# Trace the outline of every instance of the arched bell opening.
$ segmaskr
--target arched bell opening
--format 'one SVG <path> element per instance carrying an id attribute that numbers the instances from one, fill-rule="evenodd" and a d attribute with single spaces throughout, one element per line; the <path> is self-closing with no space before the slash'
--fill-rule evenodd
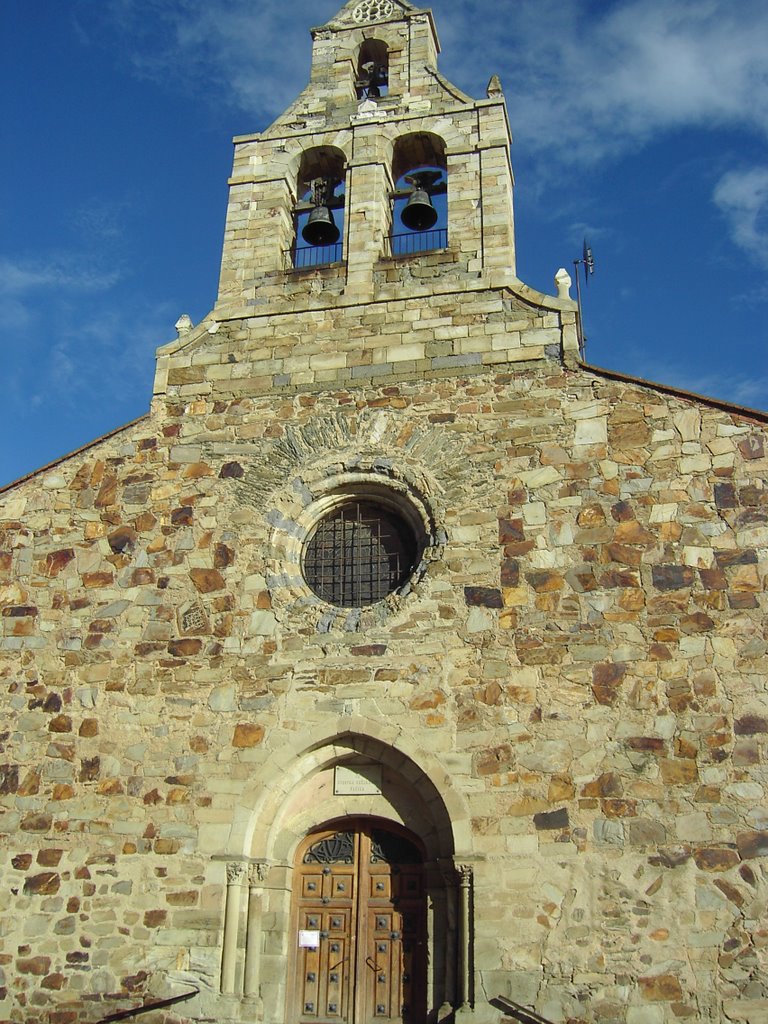
<path id="1" fill-rule="evenodd" d="M 370 99 L 374 100 L 387 96 L 389 89 L 389 53 L 387 44 L 380 40 L 372 39 L 366 39 L 360 48 L 358 55 L 356 80 L 355 85 L 358 99 Z"/>
<path id="2" fill-rule="evenodd" d="M 444 141 L 432 133 L 417 133 L 399 138 L 394 148 L 393 173 L 395 188 L 392 197 L 391 252 L 393 256 L 410 255 L 446 248 L 448 244 L 447 165 Z"/>
<path id="3" fill-rule="evenodd" d="M 294 209 L 295 237 L 292 252 L 292 263 L 296 270 L 338 263 L 342 260 L 344 231 L 346 158 L 343 152 L 333 147 L 318 147 L 308 150 L 303 154 L 297 182 L 297 202 Z"/>

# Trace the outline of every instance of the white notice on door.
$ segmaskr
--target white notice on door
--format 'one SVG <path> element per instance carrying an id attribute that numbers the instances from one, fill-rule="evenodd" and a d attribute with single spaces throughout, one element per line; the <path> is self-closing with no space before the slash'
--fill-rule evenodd
<path id="1" fill-rule="evenodd" d="M 310 948 L 314 949 L 318 948 L 320 940 L 320 932 L 315 930 L 299 930 L 299 948 Z"/>

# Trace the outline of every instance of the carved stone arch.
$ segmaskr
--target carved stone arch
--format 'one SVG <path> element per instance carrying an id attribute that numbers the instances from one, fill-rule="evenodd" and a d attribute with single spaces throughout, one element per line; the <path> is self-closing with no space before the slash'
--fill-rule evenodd
<path id="1" fill-rule="evenodd" d="M 342 761 L 362 757 L 386 767 L 408 784 L 434 823 L 433 835 L 422 836 L 429 851 L 436 856 L 472 857 L 473 853 L 469 811 L 463 797 L 454 786 L 447 770 L 438 759 L 417 749 L 394 728 L 386 724 L 338 717 L 321 730 L 314 728 L 296 736 L 290 745 L 285 744 L 262 765 L 252 782 L 244 789 L 234 816 L 226 852 L 227 857 L 270 859 L 277 854 L 281 858 L 291 855 L 291 844 L 286 835 L 297 836 L 305 821 L 303 814 L 297 810 L 295 830 L 288 826 L 286 804 L 304 781 Z M 393 810 L 380 816 L 396 820 Z M 281 828 L 289 830 L 281 838 Z"/>
<path id="2" fill-rule="evenodd" d="M 445 141 L 432 131 L 412 131 L 395 138 L 392 159 L 392 176 L 394 187 L 391 217 L 391 251 L 393 256 L 417 255 L 437 249 L 447 249 L 449 240 L 447 207 L 448 169 Z"/>
<path id="3" fill-rule="evenodd" d="M 292 930 L 295 914 L 294 874 L 297 848 L 321 828 L 344 828 L 345 822 L 380 822 L 413 835 L 423 851 L 428 903 L 429 982 L 427 996 L 431 1018 L 442 1019 L 470 1000 L 470 893 L 466 864 L 474 859 L 468 807 L 439 759 L 415 749 L 389 724 L 340 716 L 319 733 L 317 728 L 290 738 L 259 769 L 236 805 L 227 849 L 218 857 L 228 862 L 221 987 L 226 994 L 245 996 L 265 1007 L 264 1021 L 282 1021 L 289 998 L 290 971 L 296 937 Z M 369 789 L 334 787 L 335 770 L 340 767 L 370 783 Z"/>
<path id="4" fill-rule="evenodd" d="M 348 129 L 334 134 L 334 145 L 325 143 L 322 136 L 306 136 L 299 139 L 288 140 L 285 153 L 276 153 L 274 159 L 284 163 L 287 174 L 296 189 L 305 170 L 315 163 L 321 171 L 328 160 L 335 160 L 338 165 L 345 166 L 350 157 L 352 133 Z"/>
<path id="5" fill-rule="evenodd" d="M 301 152 L 294 184 L 294 220 L 293 265 L 297 270 L 341 262 L 343 256 L 346 214 L 347 173 L 348 155 L 336 145 L 322 144 L 305 147 Z"/>
<path id="6" fill-rule="evenodd" d="M 406 173 L 420 167 L 433 167 L 446 170 L 447 166 L 446 155 L 446 143 L 443 137 L 431 131 L 413 131 L 397 136 L 394 142 L 393 151 L 393 178 L 396 182 Z"/>
<path id="7" fill-rule="evenodd" d="M 357 50 L 355 66 L 356 76 L 356 89 L 358 98 L 379 98 L 387 94 L 390 81 L 390 68 L 389 45 L 377 35 L 371 34 L 364 38 Z"/>
<path id="8" fill-rule="evenodd" d="M 322 177 L 337 174 L 343 177 L 348 158 L 347 153 L 337 145 L 318 144 L 305 147 L 295 157 L 297 191 L 315 177 Z"/>

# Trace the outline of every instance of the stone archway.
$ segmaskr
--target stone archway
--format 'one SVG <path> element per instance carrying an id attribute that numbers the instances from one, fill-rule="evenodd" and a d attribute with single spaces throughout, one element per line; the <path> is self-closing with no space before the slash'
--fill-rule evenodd
<path id="1" fill-rule="evenodd" d="M 421 765 L 391 742 L 347 728 L 309 743 L 299 752 L 275 754 L 243 796 L 252 805 L 237 812 L 230 841 L 222 971 L 222 992 L 256 1001 L 258 1018 L 270 1024 L 285 1024 L 292 983 L 288 980 L 288 964 L 295 964 L 295 896 L 297 850 L 308 836 L 339 822 L 378 821 L 384 828 L 410 834 L 423 853 L 423 874 L 427 913 L 428 976 L 424 985 L 428 1020 L 441 1021 L 469 1000 L 470 982 L 469 889 L 472 874 L 464 865 L 474 858 L 465 841 L 470 836 L 468 813 L 442 764 Z"/>

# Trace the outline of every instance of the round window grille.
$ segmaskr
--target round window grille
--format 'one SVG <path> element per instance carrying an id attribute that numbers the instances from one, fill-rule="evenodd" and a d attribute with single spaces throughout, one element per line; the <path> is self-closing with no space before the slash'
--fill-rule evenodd
<path id="1" fill-rule="evenodd" d="M 336 506 L 317 523 L 305 546 L 303 558 L 304 578 L 315 594 L 328 603 L 342 607 L 365 607 L 380 601 L 403 586 L 415 569 L 422 554 L 421 545 L 410 523 L 397 510 L 369 501 L 349 500 Z"/>
<path id="2" fill-rule="evenodd" d="M 395 12 L 394 4 L 389 0 L 363 0 L 353 10 L 352 15 L 355 21 L 359 23 L 369 22 L 390 17 Z"/>

